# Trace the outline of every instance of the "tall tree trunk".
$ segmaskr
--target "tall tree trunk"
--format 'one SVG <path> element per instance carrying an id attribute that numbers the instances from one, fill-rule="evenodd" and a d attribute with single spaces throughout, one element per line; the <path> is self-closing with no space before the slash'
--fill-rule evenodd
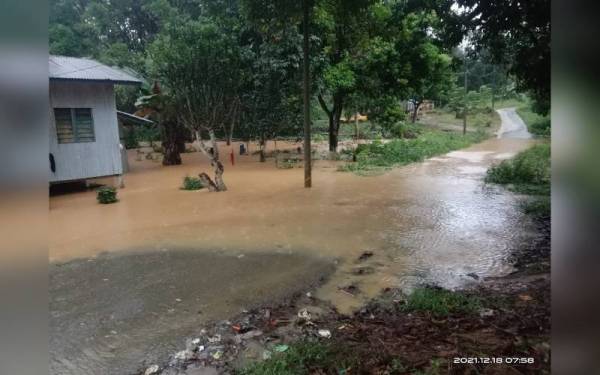
<path id="1" fill-rule="evenodd" d="M 333 113 L 329 115 L 329 126 L 328 130 L 329 136 L 329 151 L 332 152 L 336 152 L 338 141 L 338 134 L 336 129 L 338 128 L 338 127 L 336 123 L 335 115 Z"/>
<path id="2" fill-rule="evenodd" d="M 415 100 L 413 107 L 414 107 L 413 109 L 411 121 L 413 123 L 415 123 L 418 115 L 418 111 L 420 106 L 422 103 L 423 102 L 416 102 Z"/>
<path id="3" fill-rule="evenodd" d="M 209 134 L 212 151 L 211 153 L 202 140 L 198 131 L 195 132 L 195 136 L 200 150 L 210 161 L 210 163 L 214 170 L 214 181 L 204 172 L 199 175 L 199 177 L 208 188 L 211 191 L 221 192 L 228 190 L 223 180 L 224 167 L 219 158 L 219 153 L 217 141 L 213 130 L 209 130 Z"/>
<path id="4" fill-rule="evenodd" d="M 181 156 L 180 156 L 178 144 L 174 142 L 167 142 L 163 141 L 162 144 L 164 155 L 163 153 L 163 158 L 162 162 L 163 166 L 178 165 L 182 164 Z"/>
<path id="5" fill-rule="evenodd" d="M 329 127 L 328 131 L 329 135 L 329 152 L 336 152 L 337 150 L 339 129 L 340 127 L 341 121 L 340 121 L 343 109 L 343 104 L 344 96 L 341 94 L 335 94 L 333 97 L 333 106 L 330 111 L 327 106 L 323 97 L 319 93 L 318 99 L 321 106 L 328 116 L 329 122 Z"/>
<path id="6" fill-rule="evenodd" d="M 261 134 L 260 145 L 260 162 L 264 162 L 266 161 L 266 157 L 265 152 L 266 144 L 265 135 L 263 134 Z"/>
<path id="7" fill-rule="evenodd" d="M 304 188 L 312 188 L 312 164 L 311 141 L 310 101 L 310 83 L 309 36 L 310 14 L 310 5 L 309 0 L 303 0 L 303 48 L 303 63 L 302 67 L 303 83 L 303 112 L 304 144 Z"/>
<path id="8" fill-rule="evenodd" d="M 181 135 L 179 134 L 182 129 L 179 128 L 179 124 L 172 122 L 166 122 L 162 124 L 162 140 L 161 144 L 163 149 L 163 157 L 162 164 L 165 166 L 174 165 L 178 165 L 182 164 L 180 153 L 180 141 Z"/>
<path id="9" fill-rule="evenodd" d="M 356 141 L 360 140 L 359 139 L 359 113 L 357 110 L 355 113 L 355 133 Z"/>
<path id="10" fill-rule="evenodd" d="M 467 112 L 466 110 L 467 109 L 463 110 L 463 135 L 466 135 L 467 125 Z"/>

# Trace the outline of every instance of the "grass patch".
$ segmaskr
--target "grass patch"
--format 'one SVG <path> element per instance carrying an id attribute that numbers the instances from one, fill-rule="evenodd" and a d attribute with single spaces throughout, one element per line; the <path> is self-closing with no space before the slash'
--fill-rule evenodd
<path id="1" fill-rule="evenodd" d="M 439 288 L 429 287 L 414 290 L 408 297 L 405 304 L 401 307 L 404 312 L 428 312 L 437 317 L 445 317 L 454 314 L 469 314 L 476 313 L 481 307 L 481 302 L 477 297 L 467 295 L 461 292 L 455 292 Z"/>
<path id="2" fill-rule="evenodd" d="M 551 173 L 551 152 L 549 144 L 538 144 L 531 148 L 520 153 L 513 159 L 504 161 L 488 170 L 485 180 L 486 182 L 507 185 L 510 190 L 520 193 L 535 195 L 550 195 Z"/>
<path id="3" fill-rule="evenodd" d="M 542 196 L 540 197 L 532 198 L 522 203 L 521 206 L 525 213 L 539 218 L 549 218 L 551 215 L 551 200 L 549 196 Z"/>
<path id="4" fill-rule="evenodd" d="M 338 170 L 358 172 L 363 175 L 364 172 L 381 171 L 393 167 L 407 164 L 422 161 L 426 158 L 445 153 L 458 149 L 464 148 L 474 143 L 482 141 L 488 137 L 486 133 L 481 131 L 469 133 L 464 136 L 460 133 L 431 130 L 421 132 L 417 138 L 405 139 L 397 139 L 387 143 L 376 142 L 366 145 L 362 145 L 357 151 L 357 159 L 356 163 L 348 164 L 339 168 Z"/>
<path id="5" fill-rule="evenodd" d="M 237 375 L 299 375 L 317 373 L 318 370 L 326 370 L 335 369 L 337 373 L 341 374 L 345 373 L 345 369 L 350 368 L 350 362 L 357 360 L 340 352 L 340 348 L 333 348 L 332 346 L 316 342 L 303 341 L 292 345 L 285 352 L 273 354 L 271 358 L 263 362 L 254 364 L 247 367 L 236 372 Z"/>
<path id="6" fill-rule="evenodd" d="M 190 191 L 203 189 L 205 187 L 201 180 L 197 177 L 184 176 L 183 183 L 181 189 Z"/>
<path id="7" fill-rule="evenodd" d="M 530 133 L 540 137 L 551 137 L 551 121 L 549 116 L 542 116 L 532 111 L 530 106 L 526 106 L 522 106 L 517 108 L 517 113 L 523 120 L 527 126 Z"/>

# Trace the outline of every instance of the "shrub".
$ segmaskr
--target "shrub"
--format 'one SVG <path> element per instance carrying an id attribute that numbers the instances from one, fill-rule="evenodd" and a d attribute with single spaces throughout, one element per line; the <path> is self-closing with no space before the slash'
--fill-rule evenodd
<path id="1" fill-rule="evenodd" d="M 502 161 L 501 163 L 489 169 L 486 176 L 486 182 L 491 183 L 510 185 L 510 189 L 517 192 L 529 194 L 546 195 L 550 195 L 551 171 L 551 152 L 549 144 L 540 144 L 518 154 L 514 159 Z"/>
<path id="2" fill-rule="evenodd" d="M 408 297 L 405 304 L 401 307 L 404 312 L 412 312 L 416 311 L 427 312 L 439 317 L 443 317 L 457 313 L 476 313 L 481 307 L 481 302 L 477 297 L 467 295 L 461 292 L 454 292 L 440 288 L 430 287 L 425 287 L 413 291 Z"/>
<path id="3" fill-rule="evenodd" d="M 526 124 L 530 133 L 540 137 L 549 137 L 551 134 L 551 121 L 549 116 L 542 116 L 536 113 L 528 106 L 523 106 L 519 108 L 518 107 L 517 112 Z"/>
<path id="4" fill-rule="evenodd" d="M 551 135 L 551 121 L 549 118 L 545 118 L 534 122 L 529 126 L 529 131 L 533 134 L 542 137 L 550 137 Z"/>
<path id="5" fill-rule="evenodd" d="M 196 177 L 185 176 L 183 180 L 182 190 L 199 190 L 204 188 L 205 187 L 200 178 Z"/>
<path id="6" fill-rule="evenodd" d="M 392 126 L 389 130 L 390 135 L 394 138 L 415 138 L 422 133 L 422 129 L 417 125 L 400 122 Z"/>
<path id="7" fill-rule="evenodd" d="M 114 203 L 118 201 L 116 188 L 112 187 L 104 186 L 106 187 L 101 187 L 97 192 L 97 201 L 101 204 L 107 204 Z"/>

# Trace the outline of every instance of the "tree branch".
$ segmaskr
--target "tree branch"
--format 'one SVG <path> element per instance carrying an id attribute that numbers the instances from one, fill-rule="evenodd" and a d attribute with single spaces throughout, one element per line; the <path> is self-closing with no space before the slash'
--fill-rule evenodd
<path id="1" fill-rule="evenodd" d="M 318 99 L 319 103 L 322 108 L 330 118 L 332 114 L 332 111 L 328 109 L 327 105 L 323 97 L 322 98 L 322 94 L 318 94 Z"/>

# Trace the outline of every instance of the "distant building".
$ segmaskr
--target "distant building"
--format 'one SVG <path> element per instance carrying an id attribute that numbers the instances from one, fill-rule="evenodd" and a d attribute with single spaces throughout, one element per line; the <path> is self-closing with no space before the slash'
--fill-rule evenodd
<path id="1" fill-rule="evenodd" d="M 120 142 L 114 88 L 115 84 L 130 85 L 141 85 L 141 81 L 132 75 L 121 70 L 107 66 L 90 59 L 56 56 L 49 57 L 50 137 L 50 171 L 49 182 L 54 183 L 112 176 L 120 177 L 124 173 L 123 146 Z"/>

